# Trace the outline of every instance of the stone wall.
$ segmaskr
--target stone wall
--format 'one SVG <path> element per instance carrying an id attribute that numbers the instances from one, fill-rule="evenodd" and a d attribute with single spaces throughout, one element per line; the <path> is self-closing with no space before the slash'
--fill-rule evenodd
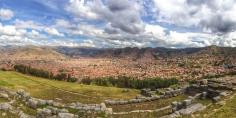
<path id="1" fill-rule="evenodd" d="M 222 96 L 223 97 L 228 95 L 229 94 L 225 91 L 231 90 L 229 91 L 234 91 L 236 87 L 231 81 L 227 81 L 223 79 L 217 78 L 213 79 L 205 79 L 197 81 L 197 83 L 190 86 L 186 89 L 186 93 L 192 94 L 195 93 L 202 93 L 202 94 L 201 98 L 204 99 L 208 98 L 211 99 L 216 102 L 220 100 Z"/>
<path id="2" fill-rule="evenodd" d="M 25 105 L 37 111 L 37 115 L 36 116 L 32 116 L 28 115 L 22 111 L 17 110 L 16 109 L 14 113 L 18 115 L 21 118 L 78 118 L 79 116 L 75 114 L 69 113 L 68 109 L 72 109 L 89 113 L 95 112 L 93 113 L 103 113 L 108 114 L 106 115 L 112 114 L 112 108 L 107 108 L 105 104 L 106 103 L 96 104 L 83 104 L 78 102 L 74 103 L 64 104 L 65 103 L 56 102 L 52 100 L 45 100 L 32 97 L 29 93 L 28 93 L 23 90 L 18 90 L 17 92 L 13 92 L 5 89 L 0 89 L 0 97 L 3 97 L 9 100 L 11 100 L 11 102 L 1 103 L 0 106 L 0 110 L 9 111 L 13 111 L 15 108 L 11 104 L 15 102 L 16 100 L 18 101 L 22 101 L 24 104 Z"/>
<path id="3" fill-rule="evenodd" d="M 140 95 L 133 99 L 125 100 L 105 100 L 104 103 L 108 105 L 123 105 L 128 104 L 139 103 L 153 101 L 161 99 L 174 97 L 184 93 L 186 88 L 184 87 L 182 88 L 173 89 L 171 88 L 166 88 L 165 91 L 161 91 L 158 89 L 154 91 L 151 91 L 151 89 L 142 89 L 141 91 L 141 95 Z M 157 93 L 161 94 L 162 95 L 157 95 Z"/>

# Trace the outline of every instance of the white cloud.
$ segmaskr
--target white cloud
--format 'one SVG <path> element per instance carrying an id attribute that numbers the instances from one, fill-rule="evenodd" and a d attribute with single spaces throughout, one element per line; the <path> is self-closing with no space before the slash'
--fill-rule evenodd
<path id="1" fill-rule="evenodd" d="M 199 27 L 205 30 L 202 31 L 209 31 L 219 33 L 225 33 L 230 32 L 236 30 L 236 20 L 235 16 L 236 8 L 236 1 L 234 0 L 154 0 L 157 12 L 156 14 L 157 20 L 157 21 L 162 22 L 164 22 L 172 24 L 179 26 L 192 27 L 192 26 Z"/>
<path id="2" fill-rule="evenodd" d="M 0 12 L 0 20 L 9 20 L 13 18 L 14 16 L 13 10 L 12 12 L 10 9 L 2 9 L 1 7 Z"/>
<path id="3" fill-rule="evenodd" d="M 26 37 L 20 36 L 15 36 L 1 35 L 0 38 L 0 45 L 38 45 L 39 43 L 38 41 L 30 39 Z"/>
<path id="4" fill-rule="evenodd" d="M 46 29 L 45 27 L 45 32 L 46 32 L 50 35 L 63 37 L 65 35 L 62 33 L 58 32 L 55 28 L 51 28 L 47 27 Z"/>
<path id="5" fill-rule="evenodd" d="M 158 37 L 156 38 L 162 39 L 166 34 L 165 35 L 165 30 L 167 30 L 167 29 L 162 27 L 158 25 L 154 25 L 146 24 L 145 28 L 145 32 L 148 34 L 152 35 L 154 37 Z"/>
<path id="6" fill-rule="evenodd" d="M 236 0 L 152 0 L 83 0 L 70 0 L 68 4 L 65 5 L 65 10 L 73 15 L 69 20 L 63 19 L 55 19 L 53 24 L 48 25 L 48 22 L 37 22 L 33 20 L 25 20 L 16 19 L 13 23 L 2 25 L 0 22 L 0 30 L 1 42 L 7 43 L 8 40 L 12 45 L 14 41 L 17 43 L 32 43 L 36 45 L 43 45 L 43 44 L 55 46 L 61 45 L 70 46 L 102 47 L 136 47 L 145 47 L 149 46 L 156 47 L 173 47 L 177 48 L 188 47 L 199 47 L 212 45 L 227 46 L 236 46 L 236 14 Z M 76 42 L 76 38 L 81 38 L 80 42 Z M 59 8 L 52 6 L 51 9 L 55 10 Z M 15 16 L 13 12 L 13 14 L 10 19 Z M 58 39 L 51 39 L 56 37 Z M 194 29 L 194 32 L 190 29 Z M 45 3 L 49 5 L 50 3 Z"/>
<path id="7" fill-rule="evenodd" d="M 78 46 L 83 47 L 96 47 L 96 45 L 93 41 L 88 39 L 89 40 L 84 40 L 83 42 L 78 44 Z"/>
<path id="8" fill-rule="evenodd" d="M 24 36 L 35 40 L 41 41 L 39 40 L 47 40 L 48 38 L 46 35 L 42 34 L 36 30 L 31 30 L 33 31 L 27 32 L 28 33 Z"/>
<path id="9" fill-rule="evenodd" d="M 137 0 L 118 0 L 120 1 L 114 0 L 105 1 L 99 0 L 91 0 L 93 1 L 85 0 L 70 0 L 69 4 L 66 8 L 66 10 L 74 14 L 78 19 L 83 20 L 96 20 L 103 21 L 110 25 L 112 28 L 121 30 L 128 33 L 135 34 L 139 33 L 143 31 L 144 25 L 141 19 L 141 15 L 142 7 Z"/>
<path id="10" fill-rule="evenodd" d="M 93 12 L 91 8 L 92 2 L 84 0 L 70 0 L 69 4 L 70 5 L 66 7 L 66 10 L 71 12 L 78 16 L 79 17 L 81 17 L 89 19 L 96 19 L 98 18 L 97 14 Z"/>
<path id="11" fill-rule="evenodd" d="M 5 35 L 12 35 L 12 36 L 16 35 L 20 36 L 18 35 L 24 35 L 27 31 L 23 29 L 17 30 L 15 26 L 11 25 L 9 25 L 3 26 L 0 22 L 0 34 Z"/>
<path id="12" fill-rule="evenodd" d="M 14 23 L 15 27 L 19 29 L 29 29 L 40 30 L 40 31 L 44 29 L 45 29 L 46 26 L 41 25 L 43 24 L 37 23 L 31 20 L 25 21 L 17 19 L 14 21 Z"/>

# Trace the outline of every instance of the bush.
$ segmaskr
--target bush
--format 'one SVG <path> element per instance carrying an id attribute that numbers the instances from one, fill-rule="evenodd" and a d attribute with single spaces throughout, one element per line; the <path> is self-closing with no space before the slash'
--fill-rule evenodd
<path id="1" fill-rule="evenodd" d="M 73 77 L 71 77 L 67 79 L 67 82 L 76 82 L 77 80 L 77 78 Z"/>
<path id="2" fill-rule="evenodd" d="M 28 74 L 33 76 L 46 78 L 51 79 L 62 81 L 75 82 L 77 81 L 77 78 L 72 77 L 68 74 L 64 73 L 64 71 L 62 71 L 58 74 L 57 75 L 53 75 L 53 74 L 54 73 L 50 72 L 40 69 L 33 68 L 29 66 L 21 65 L 15 65 L 14 67 L 15 71 L 25 74 Z"/>
<path id="3" fill-rule="evenodd" d="M 153 89 L 160 88 L 165 88 L 178 83 L 178 80 L 174 78 L 169 79 L 153 78 L 147 78 L 143 80 L 140 80 L 125 76 L 119 76 L 117 79 L 110 77 L 97 78 L 93 79 L 86 78 L 81 80 L 80 82 L 83 84 L 93 84 L 101 86 L 111 86 L 123 88 L 131 88 L 138 89 L 149 88 Z"/>
<path id="4" fill-rule="evenodd" d="M 8 70 L 4 68 L 0 68 L 1 71 L 6 71 Z"/>

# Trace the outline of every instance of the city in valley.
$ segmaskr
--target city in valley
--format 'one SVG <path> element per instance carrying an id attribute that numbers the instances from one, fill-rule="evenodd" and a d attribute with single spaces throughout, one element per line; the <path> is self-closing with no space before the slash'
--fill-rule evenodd
<path id="1" fill-rule="evenodd" d="M 21 0 L 0 0 L 0 118 L 138 118 L 236 118 L 236 21 L 235 17 L 236 7 L 236 1 L 232 0 L 198 0 L 110 0 Z"/>

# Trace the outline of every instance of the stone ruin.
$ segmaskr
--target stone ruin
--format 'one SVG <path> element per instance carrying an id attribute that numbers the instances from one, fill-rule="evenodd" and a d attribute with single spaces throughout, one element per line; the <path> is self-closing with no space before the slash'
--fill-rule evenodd
<path id="1" fill-rule="evenodd" d="M 104 103 L 108 105 L 123 105 L 128 104 L 139 103 L 153 101 L 161 99 L 174 97 L 184 93 L 186 88 L 187 87 L 181 87 L 183 88 L 178 88 L 174 89 L 170 88 L 166 88 L 164 89 L 166 90 L 162 91 L 158 89 L 157 89 L 153 91 L 150 89 L 142 89 L 141 91 L 141 95 L 136 96 L 136 98 L 127 100 L 105 100 Z M 159 96 L 158 94 L 159 92 Z"/>
<path id="2" fill-rule="evenodd" d="M 165 88 L 164 90 L 158 89 L 153 90 L 149 89 L 142 89 L 141 91 L 141 95 L 148 97 L 150 97 L 154 96 L 158 94 L 162 95 L 167 98 L 174 97 L 184 93 L 186 88 L 187 87 L 180 87 L 178 88 Z"/>
<path id="3" fill-rule="evenodd" d="M 98 104 L 84 104 L 77 102 L 75 103 L 65 104 L 51 100 L 44 100 L 31 97 L 28 93 L 22 90 L 18 90 L 17 92 L 9 92 L 11 91 L 3 92 L 2 93 L 0 89 L 0 97 L 3 97 L 9 100 L 11 102 L 1 103 L 0 106 L 1 110 L 9 111 L 13 111 L 17 113 L 20 118 L 61 118 L 78 118 L 79 116 L 75 114 L 69 113 L 68 109 L 73 109 L 86 112 L 103 112 L 107 114 L 119 114 L 119 112 L 113 113 L 112 109 L 105 106 L 108 105 L 121 105 L 146 102 L 157 100 L 174 97 L 182 94 L 193 95 L 182 101 L 177 102 L 177 100 L 170 105 L 164 108 L 171 108 L 172 113 L 166 116 L 163 116 L 163 118 L 178 117 L 182 115 L 188 115 L 201 110 L 205 109 L 205 106 L 200 103 L 195 103 L 194 100 L 197 99 L 210 99 L 216 102 L 220 101 L 224 97 L 230 95 L 232 91 L 236 90 L 236 83 L 228 80 L 220 79 L 204 79 L 198 81 L 194 84 L 187 86 L 179 88 L 169 88 L 152 90 L 150 89 L 141 89 L 141 95 L 135 96 L 137 97 L 132 99 L 126 100 L 105 100 L 104 103 Z M 14 101 L 8 96 L 14 96 L 18 100 L 24 101 L 22 102 L 29 107 L 37 110 L 37 116 L 32 116 L 28 115 L 22 111 L 18 111 L 11 105 Z M 40 106 L 44 106 L 48 106 L 43 108 Z M 151 110 L 145 110 L 149 112 Z"/>
<path id="4" fill-rule="evenodd" d="M 161 117 L 162 118 L 174 118 L 179 117 L 182 115 L 188 115 L 193 113 L 197 111 L 200 111 L 206 108 L 206 106 L 204 106 L 200 103 L 194 103 L 193 101 L 196 99 L 210 99 L 214 102 L 218 102 L 224 97 L 229 95 L 234 91 L 236 90 L 236 80 L 232 79 L 219 78 L 215 78 L 213 79 L 207 79 L 199 80 L 194 84 L 188 86 L 185 90 L 185 94 L 192 95 L 196 95 L 193 97 L 189 96 L 189 98 L 179 102 L 172 102 L 171 106 L 172 112 L 171 114 Z"/>
<path id="5" fill-rule="evenodd" d="M 172 112 L 180 111 L 182 109 L 186 109 L 193 105 L 193 101 L 196 99 L 198 99 L 203 95 L 199 93 L 200 94 L 196 94 L 196 95 L 192 97 L 193 96 L 189 96 L 188 99 L 186 99 L 180 102 L 177 102 L 175 101 L 171 103 Z"/>
<path id="6" fill-rule="evenodd" d="M 193 113 L 197 111 L 200 111 L 206 108 L 206 106 L 205 106 L 200 103 L 194 103 L 195 98 L 196 99 L 199 99 L 202 95 L 202 94 L 200 93 L 196 94 L 196 95 L 192 97 L 193 96 L 190 96 L 186 99 L 182 101 L 179 102 L 175 101 L 171 103 L 171 107 L 172 113 L 168 115 L 160 117 L 163 118 L 173 118 L 180 117 L 182 115 L 188 115 Z"/>
<path id="7" fill-rule="evenodd" d="M 231 94 L 233 92 L 230 92 L 236 90 L 236 82 L 234 82 L 222 79 L 204 79 L 202 80 L 197 81 L 197 83 L 179 88 L 169 88 L 152 90 L 150 89 L 142 89 L 141 91 L 141 95 L 137 96 L 135 99 L 125 100 L 106 100 L 105 103 L 111 105 L 121 105 L 128 104 L 145 102 L 162 99 L 174 97 L 182 94 L 189 95 L 188 99 L 182 100 L 184 101 L 176 102 L 176 101 L 171 104 L 170 107 L 172 109 L 172 113 L 166 116 L 163 116 L 163 118 L 178 117 L 182 115 L 188 115 L 193 113 L 197 111 L 201 111 L 207 107 L 200 103 L 196 103 L 195 99 L 210 99 L 214 101 L 212 102 L 217 102 L 221 100 L 222 98 Z"/>
<path id="8" fill-rule="evenodd" d="M 68 109 L 74 109 L 83 112 L 93 113 L 91 112 L 98 113 L 104 113 L 108 115 L 112 114 L 112 108 L 107 108 L 105 104 L 106 103 L 96 104 L 83 104 L 78 102 L 76 103 L 63 104 L 63 103 L 52 101 L 54 100 L 45 100 L 32 97 L 29 93 L 28 93 L 23 90 L 18 90 L 17 92 L 13 92 L 5 89 L 0 89 L 0 97 L 4 98 L 10 101 L 11 102 L 1 103 L 0 104 L 0 110 L 9 111 L 13 113 L 18 115 L 21 118 L 76 118 L 80 117 L 76 114 L 69 113 Z M 15 100 L 21 101 L 27 106 L 37 111 L 37 115 L 35 116 L 31 116 L 18 109 L 14 108 L 12 104 L 15 102 L 17 101 Z"/>
<path id="9" fill-rule="evenodd" d="M 190 86 L 186 89 L 186 93 L 190 94 L 201 93 L 202 93 L 201 99 L 205 99 L 207 98 L 211 99 L 215 102 L 221 101 L 220 100 L 221 98 L 229 95 L 230 93 L 230 91 L 235 91 L 236 89 L 236 83 L 235 83 L 231 81 L 226 80 L 218 78 L 214 78 L 216 79 L 205 79 L 197 81 L 198 82 Z"/>
<path id="10" fill-rule="evenodd" d="M 163 98 L 163 96 L 155 96 L 149 97 L 137 96 L 136 98 L 127 100 L 105 100 L 104 103 L 110 105 L 123 105 L 128 104 L 139 103 L 151 101 L 157 100 Z"/>

